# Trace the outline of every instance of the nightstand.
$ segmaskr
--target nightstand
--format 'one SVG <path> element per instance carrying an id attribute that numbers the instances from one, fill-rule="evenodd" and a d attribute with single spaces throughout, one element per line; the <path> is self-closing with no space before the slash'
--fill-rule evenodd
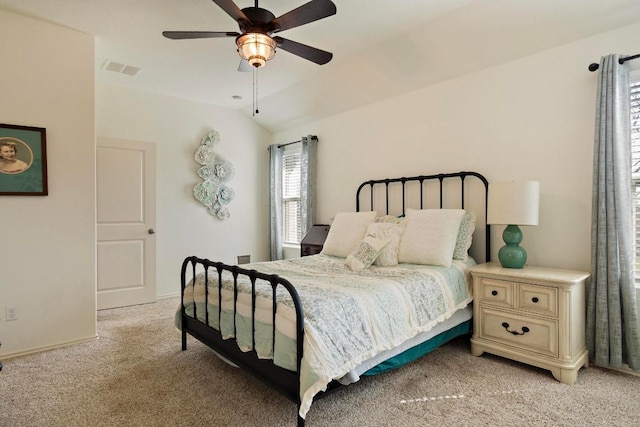
<path id="1" fill-rule="evenodd" d="M 318 224 L 312 226 L 301 242 L 301 257 L 318 254 L 323 250 L 323 245 L 329 232 L 330 226 L 322 224 Z"/>
<path id="2" fill-rule="evenodd" d="M 469 270 L 473 278 L 473 300 L 474 322 L 471 350 L 474 356 L 479 356 L 486 352 L 549 370 L 558 381 L 568 384 L 575 384 L 577 373 L 582 366 L 588 367 L 588 354 L 585 343 L 586 292 L 585 283 L 589 276 L 587 272 L 527 266 L 522 269 L 502 268 L 498 262 L 473 266 Z"/>

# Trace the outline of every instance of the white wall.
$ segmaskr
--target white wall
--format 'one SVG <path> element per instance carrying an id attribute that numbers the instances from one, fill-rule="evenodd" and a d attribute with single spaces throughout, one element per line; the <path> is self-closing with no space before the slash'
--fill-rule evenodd
<path id="1" fill-rule="evenodd" d="M 237 255 L 251 255 L 251 261 L 265 261 L 268 256 L 268 179 L 268 154 L 267 147 L 271 135 L 239 112 L 205 104 L 103 83 L 96 83 L 97 136 L 148 141 L 156 144 L 157 156 L 157 225 L 156 229 L 157 247 L 157 296 L 179 295 L 179 275 L 181 264 L 185 257 L 192 255 L 235 264 Z M 193 196 L 193 186 L 202 180 L 195 174 L 199 166 L 193 158 L 202 138 L 214 128 L 220 133 L 221 141 L 214 150 L 235 165 L 235 176 L 228 185 L 235 190 L 235 198 L 228 206 L 231 216 L 225 221 L 216 220 Z"/>
<path id="2" fill-rule="evenodd" d="M 627 27 L 435 85 L 319 121 L 305 124 L 273 135 L 275 141 L 285 141 L 307 133 L 318 134 L 318 204 L 317 221 L 326 223 L 339 211 L 353 211 L 355 207 L 355 192 L 359 183 L 367 179 L 469 170 L 479 171 L 490 181 L 529 179 L 539 180 L 541 185 L 540 225 L 536 227 L 524 227 L 524 246 L 528 251 L 530 264 L 590 271 L 590 234 L 592 159 L 597 74 L 587 71 L 588 64 L 609 53 L 636 54 L 640 35 L 640 24 Z M 492 258 L 497 260 L 497 249 L 502 245 L 501 226 L 493 228 Z"/>
<path id="3" fill-rule="evenodd" d="M 58 26 L 0 11 L 0 95 L 0 122 L 5 123 L 46 128 L 49 196 L 0 196 L 0 220 L 2 227 L 0 243 L 0 356 L 96 338 L 95 275 L 95 133 L 94 110 L 94 41 L 92 36 Z M 5 305 L 16 306 L 19 320 L 5 321 Z"/>

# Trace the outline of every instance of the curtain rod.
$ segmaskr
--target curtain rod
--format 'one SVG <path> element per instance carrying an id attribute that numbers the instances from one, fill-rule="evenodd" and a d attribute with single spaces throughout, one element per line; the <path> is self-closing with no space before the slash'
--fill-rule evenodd
<path id="1" fill-rule="evenodd" d="M 639 58 L 640 58 L 640 54 L 637 54 L 632 56 L 628 56 L 624 58 L 620 58 L 618 61 L 620 65 L 624 64 L 625 62 Z M 591 63 L 588 68 L 591 72 L 597 71 L 599 67 L 599 63 Z"/>
<path id="2" fill-rule="evenodd" d="M 286 146 L 302 142 L 302 140 L 297 140 L 299 141 L 295 141 L 283 144 L 278 145 L 277 148 L 281 148 Z M 318 139 L 317 136 L 313 135 L 311 138 L 312 140 L 316 140 Z"/>

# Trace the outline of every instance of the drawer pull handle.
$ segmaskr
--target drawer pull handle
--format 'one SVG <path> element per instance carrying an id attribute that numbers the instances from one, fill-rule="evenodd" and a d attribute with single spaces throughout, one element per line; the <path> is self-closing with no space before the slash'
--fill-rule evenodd
<path id="1" fill-rule="evenodd" d="M 503 322 L 501 326 L 505 328 L 505 330 L 513 335 L 523 335 L 530 331 L 530 330 L 528 327 L 524 326 L 522 328 L 522 332 L 512 331 L 508 329 L 510 325 L 506 322 Z"/>
<path id="2" fill-rule="evenodd" d="M 498 294 L 499 293 L 495 290 L 494 289 L 491 293 L 492 296 L 497 296 Z"/>
<path id="3" fill-rule="evenodd" d="M 532 300 L 533 303 L 537 303 L 539 300 L 539 298 L 537 297 L 533 297 Z"/>

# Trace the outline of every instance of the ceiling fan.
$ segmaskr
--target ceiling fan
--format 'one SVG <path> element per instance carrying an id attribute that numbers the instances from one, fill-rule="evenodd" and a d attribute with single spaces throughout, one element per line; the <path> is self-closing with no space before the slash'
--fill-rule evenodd
<path id="1" fill-rule="evenodd" d="M 255 6 L 241 9 L 231 0 L 212 0 L 238 23 L 241 33 L 235 32 L 205 31 L 165 31 L 161 34 L 168 38 L 176 40 L 185 39 L 235 37 L 238 53 L 242 59 L 239 67 L 239 71 L 248 71 L 253 67 L 258 68 L 264 66 L 275 54 L 276 47 L 320 65 L 328 63 L 332 58 L 332 53 L 277 36 L 272 36 L 273 34 L 316 21 L 327 17 L 336 14 L 336 5 L 330 0 L 313 0 L 276 18 L 274 14 L 269 11 L 258 6 L 258 0 L 255 0 Z"/>

